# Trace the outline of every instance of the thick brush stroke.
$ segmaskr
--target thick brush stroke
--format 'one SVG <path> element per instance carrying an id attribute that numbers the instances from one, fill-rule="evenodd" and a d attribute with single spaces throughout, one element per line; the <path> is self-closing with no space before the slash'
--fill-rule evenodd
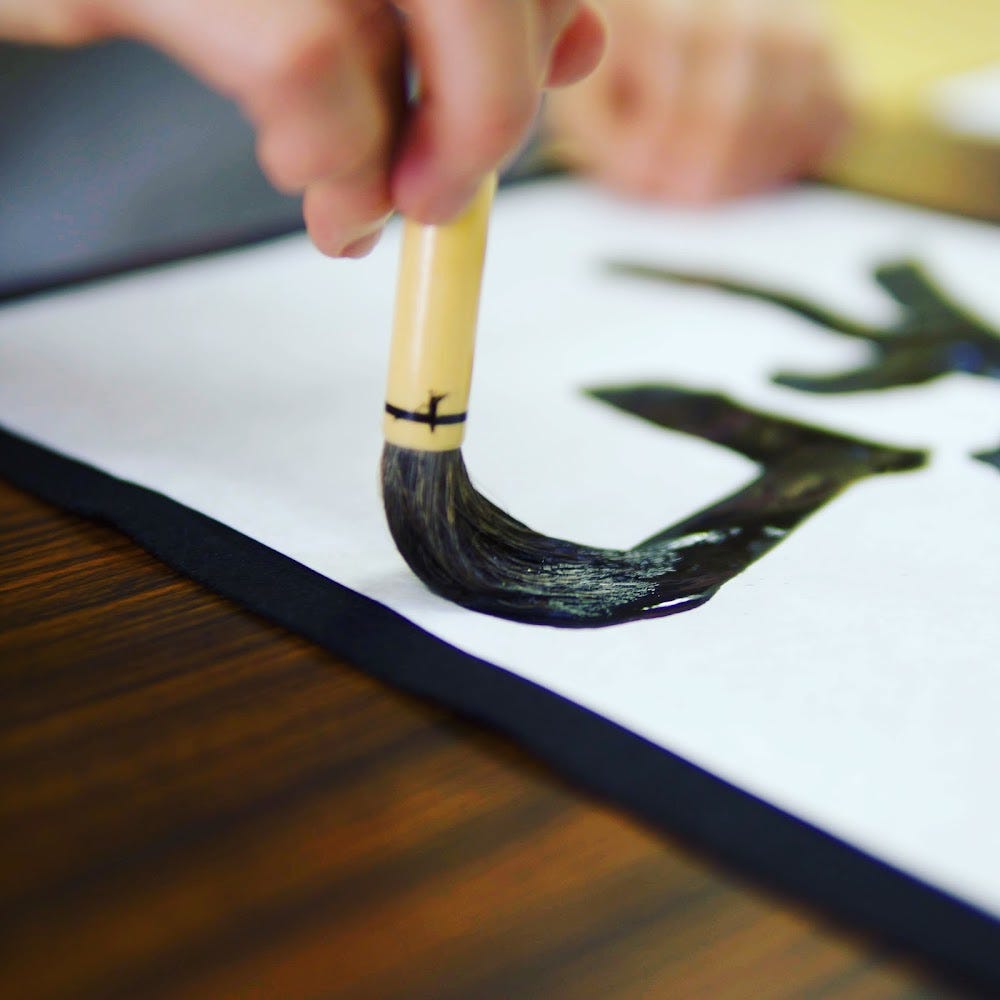
<path id="1" fill-rule="evenodd" d="M 919 262 L 907 260 L 883 264 L 873 271 L 874 280 L 901 306 L 899 318 L 887 327 L 870 327 L 795 295 L 716 276 L 681 272 L 634 263 L 612 263 L 613 271 L 637 277 L 719 290 L 775 305 L 800 316 L 829 331 L 868 342 L 872 355 L 869 363 L 857 369 L 824 375 L 776 373 L 773 382 L 805 392 L 831 394 L 892 388 L 926 383 L 954 371 L 1000 380 L 1000 333 L 956 303 L 931 280 Z M 1000 450 L 980 453 L 973 457 L 1000 467 Z"/>

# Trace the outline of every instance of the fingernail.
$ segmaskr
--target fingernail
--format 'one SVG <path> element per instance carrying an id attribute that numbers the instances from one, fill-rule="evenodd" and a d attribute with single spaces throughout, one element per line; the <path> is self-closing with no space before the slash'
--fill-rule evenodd
<path id="1" fill-rule="evenodd" d="M 338 256 L 346 258 L 351 258 L 355 259 L 362 258 L 369 254 L 378 243 L 382 233 L 381 227 L 374 232 L 348 243 L 340 252 Z"/>
<path id="2" fill-rule="evenodd" d="M 368 224 L 356 227 L 350 232 L 341 248 L 334 256 L 341 257 L 362 257 L 371 251 L 378 242 L 385 227 L 392 215 L 392 211 Z"/>

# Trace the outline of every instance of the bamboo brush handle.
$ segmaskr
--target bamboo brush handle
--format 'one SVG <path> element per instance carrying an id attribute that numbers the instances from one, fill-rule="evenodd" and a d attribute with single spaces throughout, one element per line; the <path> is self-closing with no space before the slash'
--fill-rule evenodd
<path id="1" fill-rule="evenodd" d="M 468 209 L 454 222 L 439 226 L 426 226 L 406 220 L 403 238 L 386 396 L 384 435 L 389 444 L 420 451 L 445 451 L 459 448 L 463 439 L 471 379 L 480 289 L 490 208 L 497 181 L 495 173 L 485 178 Z"/>

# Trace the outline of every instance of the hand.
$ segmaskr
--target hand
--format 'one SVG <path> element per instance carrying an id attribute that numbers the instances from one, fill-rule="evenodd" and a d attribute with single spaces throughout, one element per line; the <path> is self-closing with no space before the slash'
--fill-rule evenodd
<path id="1" fill-rule="evenodd" d="M 627 194 L 699 204 L 768 188 L 814 170 L 847 128 L 845 102 L 819 11 L 811 0 L 604 0 L 609 32 L 608 51 L 602 64 L 588 80 L 549 98 L 547 126 L 564 159 Z"/>
<path id="2" fill-rule="evenodd" d="M 259 161 L 272 182 L 284 192 L 304 192 L 304 212 L 310 235 L 321 250 L 335 256 L 362 256 L 373 247 L 389 214 L 396 208 L 423 222 L 445 222 L 464 208 L 482 177 L 516 149 L 530 127 L 544 87 L 565 84 L 583 76 L 598 62 L 603 44 L 603 23 L 593 10 L 575 0 L 233 0 L 5 0 L 0 7 L 0 36 L 22 41 L 72 45 L 121 34 L 143 40 L 167 52 L 216 89 L 234 99 L 257 128 Z M 420 79 L 421 99 L 413 110 L 404 99 L 404 52 Z"/>

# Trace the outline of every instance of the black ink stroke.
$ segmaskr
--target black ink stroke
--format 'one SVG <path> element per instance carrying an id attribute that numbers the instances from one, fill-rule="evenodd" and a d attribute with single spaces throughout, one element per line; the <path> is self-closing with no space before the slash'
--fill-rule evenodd
<path id="1" fill-rule="evenodd" d="M 906 260 L 879 265 L 873 272 L 874 279 L 903 308 L 897 321 L 885 327 L 873 327 L 853 320 L 796 295 L 715 276 L 680 272 L 633 263 L 610 264 L 614 271 L 633 276 L 720 290 L 772 304 L 798 315 L 830 331 L 869 343 L 872 356 L 870 362 L 861 368 L 828 375 L 775 373 L 773 382 L 805 392 L 830 394 L 883 389 L 926 383 L 948 373 L 959 372 L 1000 380 L 1000 332 L 955 302 L 931 280 L 918 261 Z M 985 452 L 973 457 L 998 465 L 993 453 Z"/>
<path id="2" fill-rule="evenodd" d="M 719 277 L 687 273 L 629 263 L 611 264 L 616 273 L 716 289 L 772 304 L 803 317 L 831 331 L 869 343 L 873 355 L 869 364 L 855 370 L 827 375 L 779 373 L 772 378 L 776 383 L 813 393 L 843 393 L 924 383 L 951 372 L 962 372 L 1000 380 L 1000 333 L 955 303 L 931 281 L 921 265 L 911 260 L 880 265 L 872 276 L 903 308 L 900 318 L 886 328 L 863 324 L 821 307 L 799 296 Z"/>
<path id="3" fill-rule="evenodd" d="M 980 461 L 993 466 L 1000 472 L 1000 447 L 990 451 L 984 451 L 973 454 L 973 457 Z"/>
<path id="4" fill-rule="evenodd" d="M 761 465 L 760 476 L 743 489 L 637 545 L 634 551 L 649 551 L 668 546 L 678 553 L 677 575 L 684 579 L 683 587 L 694 587 L 705 601 L 724 584 L 770 550 L 810 515 L 856 481 L 876 474 L 914 470 L 926 464 L 926 452 L 869 442 L 746 408 L 725 396 L 662 385 L 637 386 L 589 390 L 590 395 L 662 427 L 701 437 L 741 454 Z"/>

